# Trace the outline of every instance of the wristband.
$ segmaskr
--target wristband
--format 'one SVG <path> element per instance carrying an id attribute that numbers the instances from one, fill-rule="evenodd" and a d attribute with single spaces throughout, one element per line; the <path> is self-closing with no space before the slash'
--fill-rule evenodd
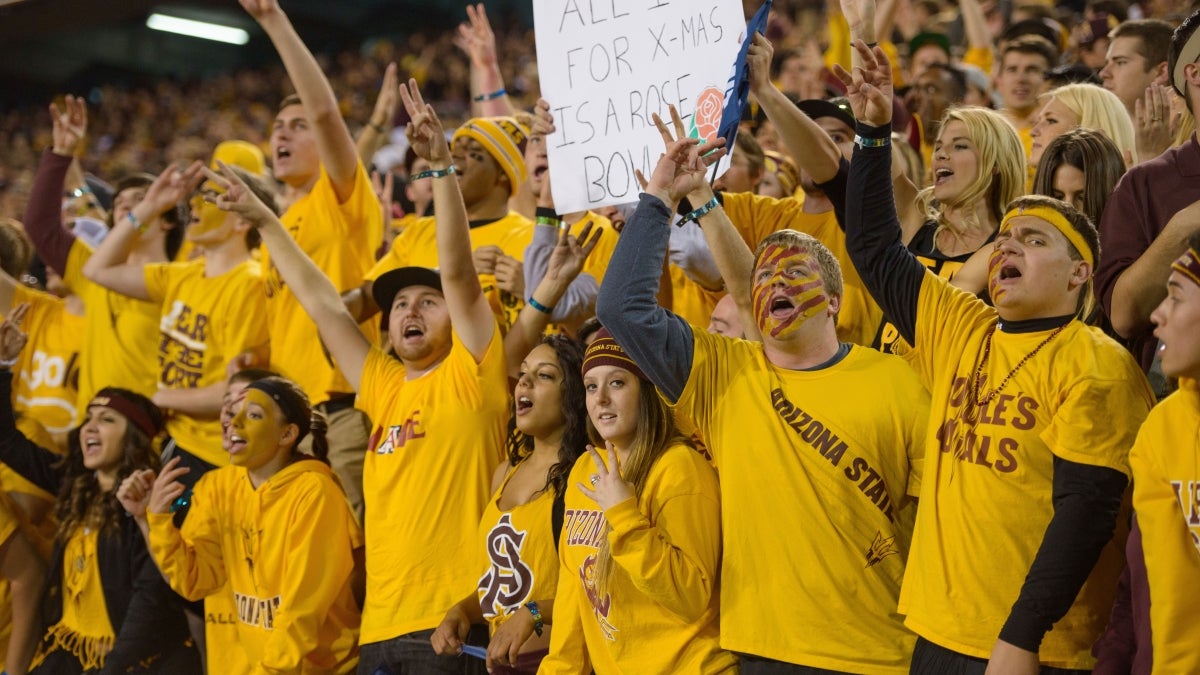
<path id="1" fill-rule="evenodd" d="M 126 219 L 139 235 L 145 232 L 146 226 L 135 216 L 132 211 L 126 212 Z"/>
<path id="2" fill-rule="evenodd" d="M 534 629 L 535 633 L 538 637 L 542 637 L 544 625 L 543 619 L 537 604 L 535 601 L 530 601 L 524 605 L 530 612 L 534 619 Z"/>
<path id="3" fill-rule="evenodd" d="M 884 147 L 890 145 L 890 137 L 874 138 L 865 138 L 859 135 L 855 135 L 855 143 L 861 147 L 865 148 Z"/>
<path id="4" fill-rule="evenodd" d="M 91 194 L 93 193 L 89 186 L 85 185 L 75 189 L 70 192 L 70 196 L 77 198 L 82 196 L 85 194 Z M 0 675 L 4 675 L 1 672 Z"/>
<path id="5" fill-rule="evenodd" d="M 18 357 L 8 360 L 0 359 L 0 368 L 5 369 L 10 369 L 16 365 L 19 360 L 19 355 Z M 0 675 L 4 675 L 1 672 Z"/>
<path id="6" fill-rule="evenodd" d="M 427 178 L 440 178 L 457 174 L 455 166 L 452 164 L 445 169 L 432 169 L 420 172 L 410 177 L 410 182 Z"/>
<path id="7" fill-rule="evenodd" d="M 683 216 L 681 222 L 695 221 L 707 214 L 721 204 L 715 196 L 712 199 L 700 207 L 690 212 Z"/>
<path id="8" fill-rule="evenodd" d="M 562 221 L 557 218 L 554 218 L 546 216 L 538 216 L 536 219 L 536 224 L 538 225 L 551 227 L 557 229 L 562 225 Z"/>
<path id="9" fill-rule="evenodd" d="M 553 308 L 544 305 L 535 300 L 531 294 L 528 299 L 528 303 L 536 310 L 547 315 L 551 314 Z"/>
<path id="10" fill-rule="evenodd" d="M 477 95 L 473 99 L 474 102 L 483 102 L 493 100 L 504 96 L 508 93 L 504 87 L 498 90 L 490 93 Z"/>

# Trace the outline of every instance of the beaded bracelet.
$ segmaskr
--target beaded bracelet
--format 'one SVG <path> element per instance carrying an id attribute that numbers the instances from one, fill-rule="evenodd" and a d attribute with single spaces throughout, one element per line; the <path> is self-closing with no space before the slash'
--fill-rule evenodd
<path id="1" fill-rule="evenodd" d="M 504 96 L 508 93 L 504 87 L 498 90 L 490 93 L 477 95 L 473 99 L 474 102 L 481 102 L 493 100 Z"/>
<path id="2" fill-rule="evenodd" d="M 546 314 L 550 314 L 553 308 L 544 305 L 535 300 L 531 294 L 528 299 L 528 303 L 536 310 L 542 313 Z"/>
<path id="3" fill-rule="evenodd" d="M 140 234 L 145 233 L 146 225 L 140 221 L 133 213 L 132 211 L 126 212 L 126 219 L 135 230 Z"/>
<path id="4" fill-rule="evenodd" d="M 688 213 L 682 218 L 681 222 L 695 221 L 707 214 L 715 208 L 720 205 L 718 199 L 714 196 L 711 200 L 700 207 Z"/>
<path id="5" fill-rule="evenodd" d="M 884 147 L 890 145 L 890 137 L 874 138 L 865 138 L 859 135 L 855 135 L 855 143 L 861 147 L 865 148 L 872 147 Z"/>
<path id="6" fill-rule="evenodd" d="M 427 178 L 440 178 L 457 174 L 455 166 L 451 164 L 445 169 L 431 169 L 420 172 L 410 177 L 410 182 Z"/>

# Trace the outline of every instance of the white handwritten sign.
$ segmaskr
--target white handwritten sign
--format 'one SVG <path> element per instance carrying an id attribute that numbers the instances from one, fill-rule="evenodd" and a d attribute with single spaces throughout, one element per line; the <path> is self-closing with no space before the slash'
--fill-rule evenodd
<path id="1" fill-rule="evenodd" d="M 740 0 L 534 0 L 538 66 L 542 95 L 550 104 L 557 130 L 547 138 L 555 208 L 561 213 L 635 201 L 640 190 L 634 171 L 649 176 L 664 147 L 650 115 L 656 113 L 669 124 L 668 105 L 676 105 L 691 136 L 714 141 L 730 86 L 733 66 L 746 29 Z M 716 169 L 719 176 L 728 166 L 728 157 Z"/>

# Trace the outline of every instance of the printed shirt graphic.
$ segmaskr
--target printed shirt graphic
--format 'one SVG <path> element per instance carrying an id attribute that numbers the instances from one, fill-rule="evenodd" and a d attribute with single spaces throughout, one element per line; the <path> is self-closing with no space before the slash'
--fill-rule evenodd
<path id="1" fill-rule="evenodd" d="M 527 602 L 553 599 L 557 584 L 559 563 L 555 547 L 552 524 L 553 488 L 549 488 L 529 502 L 503 512 L 498 505 L 499 497 L 516 470 L 511 467 L 500 488 L 488 503 L 479 524 L 479 538 L 482 544 L 481 564 L 485 571 L 478 581 L 477 590 L 481 609 L 492 633 Z"/>
<path id="2" fill-rule="evenodd" d="M 720 551 L 719 491 L 715 471 L 700 454 L 684 444 L 668 447 L 652 467 L 640 500 L 630 498 L 604 512 L 575 486 L 587 483 L 596 466 L 587 454 L 577 461 L 569 477 L 559 549 L 561 564 L 550 650 L 539 671 L 543 675 L 598 673 L 736 673 L 736 657 L 720 648 L 716 583 Z M 598 549 L 606 534 L 606 524 L 614 563 L 605 589 L 596 577 Z"/>
<path id="3" fill-rule="evenodd" d="M 1167 673 L 1200 673 L 1200 622 L 1196 622 L 1196 589 L 1200 584 L 1200 387 L 1195 380 L 1182 379 L 1178 390 L 1153 409 L 1141 429 L 1129 458 L 1133 473 L 1133 504 L 1143 536 L 1142 541 L 1150 593 L 1150 631 L 1153 648 L 1153 671 Z"/>
<path id="4" fill-rule="evenodd" d="M 80 365 L 76 417 L 77 422 L 83 419 L 87 406 L 97 391 L 106 386 L 125 388 L 148 397 L 154 393 L 158 379 L 158 364 L 155 356 L 158 350 L 160 305 L 154 302 L 132 299 L 88 281 L 81 270 L 94 251 L 77 238 L 71 247 L 63 277 L 64 283 L 81 298 L 88 309 Z"/>
<path id="5" fill-rule="evenodd" d="M 228 363 L 242 352 L 263 347 L 268 341 L 263 280 L 258 262 L 248 261 L 217 277 L 206 278 L 204 260 L 185 263 L 150 264 L 143 268 L 147 293 L 161 308 L 157 351 L 160 367 L 158 379 L 160 389 L 195 389 L 224 382 Z M 202 419 L 176 411 L 167 418 L 166 431 L 180 446 L 211 464 L 222 467 L 229 463 L 228 454 L 222 449 L 219 419 Z"/>
<path id="6" fill-rule="evenodd" d="M 929 396 L 905 362 L 863 347 L 852 347 L 842 362 L 817 371 L 792 371 L 774 367 L 767 361 L 761 344 L 693 331 L 695 343 L 692 371 L 675 408 L 695 420 L 720 472 L 724 531 L 722 570 L 722 645 L 731 650 L 832 670 L 874 673 L 906 673 L 915 637 L 895 614 L 912 532 L 913 506 L 909 497 L 919 490 Z M 814 569 L 795 561 L 824 561 Z"/>
<path id="7" fill-rule="evenodd" d="M 448 608 L 462 598 L 479 581 L 478 527 L 489 496 L 490 482 L 502 455 L 505 426 L 510 411 L 506 366 L 501 333 L 497 329 L 480 364 L 454 336 L 450 354 L 432 371 L 410 382 L 401 361 L 373 348 L 363 366 L 358 404 L 374 423 L 364 467 L 367 586 L 361 642 L 366 644 L 437 626 Z"/>
<path id="8" fill-rule="evenodd" d="M 281 217 L 281 221 L 302 250 L 331 281 L 340 293 L 357 288 L 374 262 L 375 249 L 383 238 L 382 211 L 361 162 L 358 166 L 353 192 L 345 202 L 340 204 L 323 166 L 311 192 L 294 203 Z M 277 339 L 271 349 L 271 368 L 300 385 L 313 403 L 327 401 L 332 393 L 351 393 L 352 388 L 336 366 L 321 342 L 317 328 L 271 262 L 269 251 L 264 245 L 261 250 L 264 274 L 266 280 L 270 335 L 287 337 Z M 359 326 L 373 344 L 378 333 L 378 321 L 369 321 Z"/>
<path id="9" fill-rule="evenodd" d="M 366 275 L 367 279 L 374 280 L 388 271 L 406 266 L 439 267 L 436 239 L 436 220 L 431 216 L 415 220 L 394 241 L 390 250 Z M 498 246 L 505 254 L 523 262 L 525 250 L 532 241 L 534 223 L 527 218 L 515 212 L 509 212 L 506 216 L 490 223 L 470 228 L 470 238 L 472 251 L 487 246 Z M 480 274 L 479 278 L 483 291 L 503 330 L 512 325 L 524 304 L 524 298 L 513 296 L 499 289 L 494 275 Z"/>
<path id="10" fill-rule="evenodd" d="M 12 306 L 30 303 L 22 328 L 29 336 L 29 343 L 21 353 L 15 369 L 13 411 L 34 416 L 51 434 L 63 435 L 74 426 L 77 397 L 76 381 L 78 377 L 79 359 L 87 324 L 86 318 L 67 313 L 63 299 L 19 285 L 13 291 Z"/>
<path id="11" fill-rule="evenodd" d="M 1128 454 L 1138 428 L 1154 402 L 1148 384 L 1127 350 L 1098 331 L 1075 320 L 1021 368 L 991 403 L 978 408 L 971 403 L 973 375 L 981 357 L 985 338 L 997 321 L 995 309 L 927 272 L 919 295 L 915 348 L 908 358 L 933 396 L 915 538 L 899 607 L 909 627 L 931 641 L 972 657 L 987 658 L 1018 595 L 1054 512 L 1051 502 L 1054 457 L 1129 473 Z M 1110 541 L 1069 612 L 1047 634 L 1039 650 L 1042 665 L 1090 670 L 1095 662 L 1089 649 L 1106 624 L 1124 557 L 1119 548 Z M 981 392 L 990 391 L 1051 332 L 1013 333 L 996 330 Z"/>
<path id="12" fill-rule="evenodd" d="M 209 472 L 196 484 L 191 509 L 181 530 L 176 529 L 169 514 L 148 514 L 151 530 L 150 551 L 174 590 L 190 600 L 221 592 L 217 610 L 231 612 L 237 637 L 227 648 L 240 647 L 233 663 L 259 664 L 269 672 L 353 673 L 357 659 L 358 608 L 350 584 L 353 567 L 352 549 L 363 544 L 362 534 L 329 467 L 317 460 L 302 460 L 285 467 L 255 489 L 244 467 L 229 466 Z"/>

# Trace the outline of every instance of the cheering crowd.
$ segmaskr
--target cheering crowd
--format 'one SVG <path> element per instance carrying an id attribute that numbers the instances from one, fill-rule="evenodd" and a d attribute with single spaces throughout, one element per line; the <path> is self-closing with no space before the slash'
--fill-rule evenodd
<path id="1" fill-rule="evenodd" d="M 0 645 L 5 673 L 462 673 L 1035 674 L 1200 673 L 1200 302 L 1200 153 L 1191 112 L 1200 101 L 1200 11 L 1162 0 L 1006 4 L 989 0 L 843 0 L 820 11 L 781 1 L 747 50 L 750 101 L 735 139 L 689 137 L 682 112 L 668 105 L 654 116 L 663 154 L 641 172 L 637 202 L 570 214 L 556 209 L 550 182 L 573 180 L 577 167 L 550 165 L 553 102 L 537 98 L 531 42 L 522 30 L 494 32 L 482 3 L 452 35 L 414 37 L 405 48 L 321 61 L 308 50 L 277 0 L 238 0 L 274 45 L 284 70 L 249 72 L 189 86 L 208 95 L 211 112 L 183 114 L 170 106 L 181 90 L 105 92 L 98 106 L 70 94 L 54 100 L 26 134 L 7 116 L 0 207 Z M 729 154 L 731 168 L 712 183 L 710 166 Z"/>

